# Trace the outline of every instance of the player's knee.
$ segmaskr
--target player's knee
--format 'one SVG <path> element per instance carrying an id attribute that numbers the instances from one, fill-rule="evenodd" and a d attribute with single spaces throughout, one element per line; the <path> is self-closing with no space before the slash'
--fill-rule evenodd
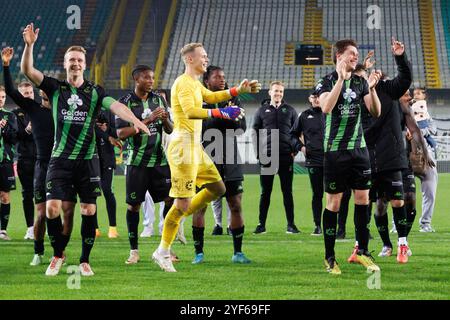
<path id="1" fill-rule="evenodd" d="M 326 201 L 326 206 L 327 210 L 334 212 L 338 212 L 340 208 L 341 202 L 341 196 L 338 194 L 327 194 Z"/>
<path id="2" fill-rule="evenodd" d="M 369 195 L 368 191 L 355 191 L 354 196 L 354 200 L 356 205 L 368 205 L 369 203 Z"/>
<path id="3" fill-rule="evenodd" d="M 228 204 L 230 208 L 231 212 L 231 214 L 236 215 L 241 215 L 241 203 L 240 199 L 234 199 L 234 200 L 229 202 Z"/>
<path id="4" fill-rule="evenodd" d="M 226 189 L 225 184 L 221 183 L 223 184 L 218 184 L 214 191 L 215 195 L 219 197 L 221 197 L 226 194 Z"/>
<path id="5" fill-rule="evenodd" d="M 3 204 L 9 204 L 10 202 L 10 196 L 9 192 L 0 192 L 0 202 Z"/>
<path id="6" fill-rule="evenodd" d="M 81 215 L 90 216 L 91 216 L 95 215 L 96 211 L 96 205 L 94 204 L 81 204 L 80 209 Z"/>
<path id="7" fill-rule="evenodd" d="M 187 211 L 189 207 L 191 202 L 190 198 L 184 198 L 182 199 L 175 199 L 175 201 L 174 203 L 176 208 L 182 212 L 186 212 Z"/>
<path id="8" fill-rule="evenodd" d="M 137 213 L 139 213 L 141 205 L 139 204 L 135 204 L 137 205 L 128 205 L 127 208 L 130 212 L 131 211 Z"/>
<path id="9" fill-rule="evenodd" d="M 46 210 L 46 214 L 47 218 L 52 219 L 53 219 L 59 216 L 60 214 L 60 209 L 61 209 L 58 203 L 50 201 L 47 203 Z"/>
<path id="10" fill-rule="evenodd" d="M 394 208 L 399 208 L 403 206 L 404 206 L 404 201 L 402 200 L 391 200 L 391 206 Z"/>

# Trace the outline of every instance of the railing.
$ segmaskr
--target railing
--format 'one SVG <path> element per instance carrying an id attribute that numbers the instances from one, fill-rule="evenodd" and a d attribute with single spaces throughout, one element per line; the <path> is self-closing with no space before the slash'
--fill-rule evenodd
<path id="1" fill-rule="evenodd" d="M 97 64 L 97 57 L 95 57 L 95 61 L 94 74 L 95 83 L 103 85 L 107 67 L 110 61 L 113 51 L 115 45 L 120 31 L 127 4 L 127 0 L 120 0 L 119 5 L 117 9 L 117 13 L 115 14 L 113 19 L 114 23 L 112 26 L 111 30 L 106 36 L 107 40 L 103 54 L 99 62 Z"/>
<path id="2" fill-rule="evenodd" d="M 172 2 L 166 24 L 163 37 L 162 39 L 159 53 L 155 68 L 155 88 L 159 88 L 160 82 L 160 78 L 162 73 L 163 65 L 169 45 L 169 41 L 171 34 L 174 22 L 177 6 L 177 0 L 172 0 Z"/>
<path id="3" fill-rule="evenodd" d="M 136 30 L 132 45 L 127 63 L 121 66 L 120 73 L 120 89 L 128 89 L 131 71 L 136 61 L 137 55 L 139 48 L 141 42 L 146 20 L 149 14 L 150 10 L 151 0 L 145 0 L 139 19 Z"/>

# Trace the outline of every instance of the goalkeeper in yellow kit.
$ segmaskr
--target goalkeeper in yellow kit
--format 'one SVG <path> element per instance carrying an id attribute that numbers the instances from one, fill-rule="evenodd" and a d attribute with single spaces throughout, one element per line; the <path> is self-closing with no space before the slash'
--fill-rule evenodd
<path id="1" fill-rule="evenodd" d="M 257 80 L 243 80 L 239 86 L 227 90 L 212 92 L 205 88 L 198 79 L 206 71 L 209 59 L 201 43 L 191 43 L 184 46 L 181 50 L 181 55 L 186 67 L 185 73 L 176 79 L 171 90 L 171 95 L 174 129 L 171 141 L 168 147 L 167 156 L 171 172 L 171 185 L 170 196 L 176 200 L 166 216 L 160 245 L 153 253 L 152 258 L 164 271 L 175 272 L 170 256 L 170 247 L 176 235 L 180 221 L 183 217 L 188 216 L 207 206 L 210 202 L 222 196 L 226 190 L 220 175 L 212 161 L 203 149 L 201 142 L 202 124 L 202 119 L 211 118 L 219 118 L 232 121 L 241 119 L 244 115 L 244 109 L 232 106 L 216 109 L 202 109 L 203 100 L 210 105 L 227 100 L 241 93 L 257 93 L 262 88 Z M 196 193 L 196 187 L 204 187 L 200 192 Z"/>

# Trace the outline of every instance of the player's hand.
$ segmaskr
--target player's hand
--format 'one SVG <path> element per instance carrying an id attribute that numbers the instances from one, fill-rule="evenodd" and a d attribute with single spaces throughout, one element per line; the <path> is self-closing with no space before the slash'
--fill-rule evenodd
<path id="1" fill-rule="evenodd" d="M 162 119 L 163 115 L 165 111 L 163 108 L 159 107 L 153 111 L 148 117 L 149 118 L 144 119 L 144 123 L 147 124 L 147 125 L 156 121 L 159 119 Z"/>
<path id="2" fill-rule="evenodd" d="M 169 113 L 163 109 L 162 116 L 161 114 L 161 119 L 164 121 L 168 119 L 169 117 Z"/>
<path id="3" fill-rule="evenodd" d="M 32 125 L 31 121 L 30 121 L 25 129 L 25 131 L 29 134 L 33 133 L 32 132 Z"/>
<path id="4" fill-rule="evenodd" d="M 403 43 L 396 40 L 395 39 L 393 36 L 391 39 L 391 49 L 394 55 L 397 56 L 403 55 L 404 51 L 405 51 Z"/>
<path id="5" fill-rule="evenodd" d="M 133 124 L 137 134 L 141 131 L 147 134 L 148 135 L 150 135 L 150 132 L 147 126 L 142 122 L 137 119 L 133 123 Z"/>
<path id="6" fill-rule="evenodd" d="M 408 128 L 406 131 L 406 139 L 409 141 L 411 141 L 413 137 L 412 136 L 411 132 L 410 132 Z"/>
<path id="7" fill-rule="evenodd" d="M 24 30 L 23 33 L 23 37 L 25 44 L 29 45 L 29 46 L 35 43 L 37 40 L 39 32 L 40 29 L 38 27 L 35 31 L 34 28 L 34 24 L 32 23 L 28 25 L 27 25 Z"/>
<path id="8" fill-rule="evenodd" d="M 368 80 L 369 88 L 369 89 L 373 89 L 377 84 L 381 78 L 382 74 L 381 70 L 373 70 L 370 75 Z"/>
<path id="9" fill-rule="evenodd" d="M 257 81 L 259 80 L 253 80 L 249 81 L 248 79 L 244 79 L 240 84 L 237 89 L 237 90 L 239 94 L 246 93 L 258 93 L 261 89 L 261 84 Z"/>
<path id="10" fill-rule="evenodd" d="M 235 106 L 227 106 L 229 107 L 212 109 L 208 110 L 210 117 L 215 118 L 230 120 L 238 121 L 244 117 L 245 116 L 245 112 L 242 108 Z"/>
<path id="11" fill-rule="evenodd" d="M 367 70 L 373 67 L 374 66 L 376 61 L 372 59 L 374 55 L 374 51 L 372 49 L 366 56 L 363 62 L 364 68 Z"/>
<path id="12" fill-rule="evenodd" d="M 10 47 L 7 47 L 3 48 L 1 53 L 2 61 L 4 66 L 9 66 L 11 61 L 14 54 L 14 49 Z"/>
<path id="13" fill-rule="evenodd" d="M 342 60 L 343 61 L 338 62 L 336 68 L 336 70 L 338 74 L 339 79 L 344 80 L 347 76 L 349 72 L 347 71 L 348 67 L 348 66 L 347 62 Z"/>
<path id="14" fill-rule="evenodd" d="M 7 125 L 7 120 L 3 119 L 1 119 L 0 122 L 0 127 L 3 128 Z"/>
<path id="15" fill-rule="evenodd" d="M 306 155 L 306 149 L 304 145 L 301 149 L 301 153 L 302 152 L 305 157 Z"/>
<path id="16" fill-rule="evenodd" d="M 110 136 L 109 135 L 108 139 L 111 144 L 112 145 L 121 149 L 122 147 L 122 143 L 121 141 Z"/>

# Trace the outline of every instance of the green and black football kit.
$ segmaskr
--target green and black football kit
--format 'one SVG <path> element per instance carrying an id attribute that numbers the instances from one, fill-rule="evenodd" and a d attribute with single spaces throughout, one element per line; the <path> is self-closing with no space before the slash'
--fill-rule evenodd
<path id="1" fill-rule="evenodd" d="M 52 105 L 52 110 L 55 132 L 55 140 L 49 164 L 46 182 L 47 194 L 47 200 L 54 199 L 75 202 L 77 193 L 82 203 L 95 203 L 97 198 L 100 194 L 100 186 L 99 161 L 96 152 L 96 145 L 94 129 L 96 117 L 102 107 L 108 110 L 115 100 L 107 95 L 102 87 L 85 80 L 79 88 L 74 87 L 67 82 L 45 76 L 40 87 L 48 96 Z"/>
<path id="2" fill-rule="evenodd" d="M 361 108 L 365 107 L 363 97 L 369 93 L 368 84 L 366 80 L 353 74 L 350 79 L 344 81 L 342 89 L 336 104 L 331 113 L 326 115 L 325 124 L 324 151 L 324 177 L 325 191 L 332 194 L 344 192 L 347 187 L 358 190 L 365 190 L 370 189 L 370 183 L 371 169 L 369 156 L 364 137 L 361 122 Z M 335 71 L 322 79 L 319 95 L 325 92 L 331 92 L 338 79 L 338 73 Z"/>
<path id="3" fill-rule="evenodd" d="M 169 167 L 163 147 L 162 141 L 163 123 L 160 119 L 148 125 L 150 135 L 143 133 L 139 133 L 127 139 L 128 150 L 126 184 L 126 202 L 131 205 L 141 204 L 145 199 L 145 195 L 148 190 L 155 203 L 162 201 L 168 197 L 171 186 L 170 178 L 171 176 Z M 118 100 L 128 106 L 137 118 L 142 121 L 152 112 L 160 106 L 167 110 L 166 102 L 162 97 L 155 93 L 151 92 L 148 96 L 147 100 L 143 101 L 133 91 Z M 116 118 L 116 129 L 129 127 L 131 124 L 117 117 Z"/>

